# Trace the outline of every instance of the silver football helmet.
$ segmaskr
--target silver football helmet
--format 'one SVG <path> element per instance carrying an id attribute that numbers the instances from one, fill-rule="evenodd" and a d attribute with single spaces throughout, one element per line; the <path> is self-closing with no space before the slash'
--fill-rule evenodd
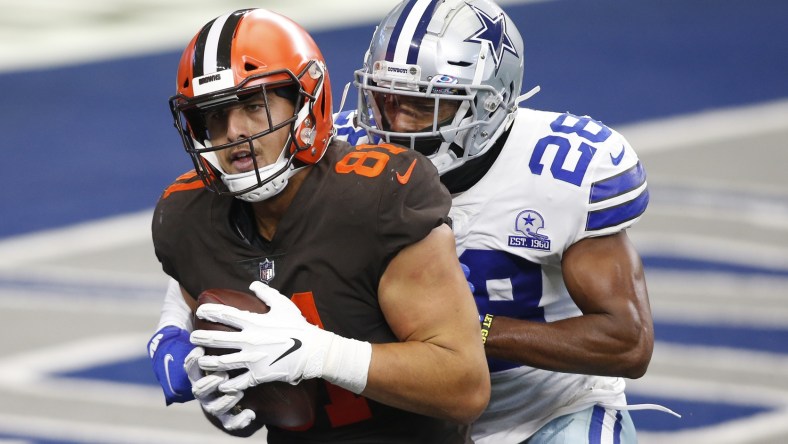
<path id="1" fill-rule="evenodd" d="M 362 68 L 354 72 L 354 84 L 358 89 L 358 125 L 374 136 L 418 150 L 429 157 L 441 174 L 456 168 L 472 158 L 485 153 L 510 124 L 516 110 L 524 73 L 523 41 L 515 25 L 500 7 L 488 0 L 405 0 L 389 12 L 375 31 Z M 426 124 L 417 128 L 412 112 L 413 108 L 427 118 Z M 394 121 L 409 119 L 412 124 L 406 129 Z"/>

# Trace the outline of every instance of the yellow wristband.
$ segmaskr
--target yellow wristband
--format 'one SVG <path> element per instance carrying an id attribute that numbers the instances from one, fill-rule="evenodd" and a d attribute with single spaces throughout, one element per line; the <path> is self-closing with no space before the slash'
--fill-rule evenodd
<path id="1" fill-rule="evenodd" d="M 485 344 L 493 321 L 494 315 L 487 313 L 481 323 L 481 327 L 482 343 Z"/>

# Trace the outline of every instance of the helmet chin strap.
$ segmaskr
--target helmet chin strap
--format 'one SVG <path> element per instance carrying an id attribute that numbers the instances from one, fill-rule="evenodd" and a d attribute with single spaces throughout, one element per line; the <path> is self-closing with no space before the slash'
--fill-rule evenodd
<path id="1" fill-rule="evenodd" d="M 347 82 L 344 87 L 343 92 L 340 103 L 338 112 L 335 114 L 340 115 L 344 107 L 348 92 L 351 85 L 351 82 Z"/>
<path id="2" fill-rule="evenodd" d="M 300 168 L 295 168 L 292 162 L 293 156 L 286 157 L 285 153 L 290 143 L 290 138 L 288 138 L 288 142 L 282 150 L 276 162 L 258 169 L 243 173 L 231 175 L 222 175 L 222 180 L 231 192 L 236 193 L 253 186 L 257 184 L 259 186 L 244 193 L 236 195 L 236 198 L 251 203 L 263 201 L 280 193 L 286 186 L 290 177 L 297 172 Z M 259 173 L 260 179 L 257 178 Z"/>
<path id="3" fill-rule="evenodd" d="M 539 85 L 537 85 L 530 90 L 526 93 L 517 97 L 515 101 L 515 105 L 517 106 L 521 103 L 529 99 L 538 93 L 541 89 Z"/>
<path id="4" fill-rule="evenodd" d="M 229 174 L 222 168 L 215 151 L 209 151 L 200 153 L 215 169 L 221 173 L 221 180 L 230 192 L 235 194 L 262 182 L 266 182 L 260 186 L 244 193 L 235 195 L 238 199 L 248 202 L 259 202 L 274 196 L 284 189 L 290 177 L 300 169 L 295 167 L 292 163 L 292 156 L 286 159 L 285 152 L 292 141 L 289 136 L 277 160 L 272 164 L 243 173 Z M 196 140 L 193 140 L 196 147 L 212 148 L 211 142 L 206 140 L 204 145 Z M 259 174 L 260 180 L 256 179 Z"/>

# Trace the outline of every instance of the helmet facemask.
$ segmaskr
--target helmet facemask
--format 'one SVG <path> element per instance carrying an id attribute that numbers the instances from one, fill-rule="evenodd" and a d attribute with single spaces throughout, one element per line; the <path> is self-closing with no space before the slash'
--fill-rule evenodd
<path id="1" fill-rule="evenodd" d="M 303 167 L 317 163 L 324 155 L 334 136 L 330 82 L 324 59 L 313 39 L 303 28 L 288 18 L 264 9 L 243 9 L 220 16 L 209 22 L 193 37 L 181 56 L 176 83 L 177 93 L 169 102 L 175 125 L 197 172 L 208 189 L 256 203 L 275 195 L 285 187 L 289 178 Z M 225 120 L 225 127 L 215 124 Z"/>
<path id="2" fill-rule="evenodd" d="M 250 202 L 261 201 L 277 194 L 287 185 L 288 179 L 305 165 L 295 160 L 297 152 L 309 149 L 312 143 L 309 128 L 301 128 L 301 138 L 297 137 L 297 129 L 306 122 L 315 121 L 313 111 L 314 97 L 304 91 L 297 77 L 289 71 L 268 73 L 247 78 L 239 86 L 200 96 L 194 99 L 176 96 L 170 100 L 170 105 L 187 152 L 191 157 L 196 170 L 209 188 L 221 194 L 228 194 Z M 259 108 L 261 117 L 260 130 L 233 141 L 216 145 L 213 141 L 225 128 L 227 114 L 249 107 Z M 258 139 L 286 130 L 287 135 L 277 158 L 262 165 L 258 159 L 261 154 Z M 220 158 L 222 150 L 228 150 L 238 156 L 250 158 L 251 167 L 246 171 L 231 174 L 223 165 Z M 273 95 L 285 99 L 293 105 L 293 111 L 285 116 L 274 117 L 270 107 Z"/>
<path id="3" fill-rule="evenodd" d="M 454 1 L 426 5 L 427 9 L 407 8 L 403 3 L 394 8 L 380 24 L 374 34 L 362 69 L 355 71 L 354 84 L 358 89 L 358 124 L 369 133 L 383 140 L 401 144 L 427 155 L 441 174 L 461 166 L 471 158 L 485 154 L 511 122 L 517 107 L 516 99 L 522 83 L 522 41 L 515 27 L 499 7 L 485 0 Z M 394 131 L 379 98 L 383 94 L 419 98 L 433 101 L 435 116 L 426 128 Z M 439 106 L 447 101 L 460 103 L 450 119 L 438 112 Z M 500 31 L 498 40 L 492 36 L 494 30 Z"/>
<path id="4" fill-rule="evenodd" d="M 430 158 L 442 174 L 449 165 L 455 167 L 465 162 L 462 148 L 465 137 L 484 122 L 474 104 L 482 95 L 494 93 L 488 86 L 479 88 L 456 84 L 456 79 L 447 75 L 433 77 L 428 81 L 417 80 L 421 69 L 417 66 L 391 69 L 391 64 L 379 61 L 371 74 L 362 69 L 355 72 L 355 83 L 359 90 L 359 125 L 369 133 L 379 137 L 386 142 L 396 143 L 418 151 Z M 421 115 L 433 114 L 426 126 L 409 128 L 397 131 L 391 123 L 392 114 L 406 112 L 409 107 L 419 107 Z M 404 70 L 414 73 L 411 79 L 389 73 Z"/>

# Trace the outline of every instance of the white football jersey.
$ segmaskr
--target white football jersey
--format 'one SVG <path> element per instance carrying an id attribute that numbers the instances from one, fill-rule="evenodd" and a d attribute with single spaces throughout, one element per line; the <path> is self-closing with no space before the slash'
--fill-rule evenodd
<path id="1" fill-rule="evenodd" d="M 645 173 L 636 154 L 623 136 L 591 118 L 522 108 L 518 110 L 506 142 L 497 159 L 483 178 L 468 190 L 454 197 L 451 212 L 459 259 L 471 269 L 470 279 L 479 312 L 540 322 L 551 322 L 582 314 L 566 291 L 561 272 L 562 255 L 571 245 L 585 238 L 616 233 L 634 224 L 644 212 L 649 200 Z M 473 427 L 473 439 L 478 443 L 515 443 L 523 441 L 552 419 L 582 410 L 594 404 L 626 406 L 624 379 L 547 371 L 500 360 L 488 359 L 493 384 L 490 405 Z M 363 130 L 352 128 L 352 111 L 337 116 L 338 136 L 356 143 L 366 143 Z"/>

